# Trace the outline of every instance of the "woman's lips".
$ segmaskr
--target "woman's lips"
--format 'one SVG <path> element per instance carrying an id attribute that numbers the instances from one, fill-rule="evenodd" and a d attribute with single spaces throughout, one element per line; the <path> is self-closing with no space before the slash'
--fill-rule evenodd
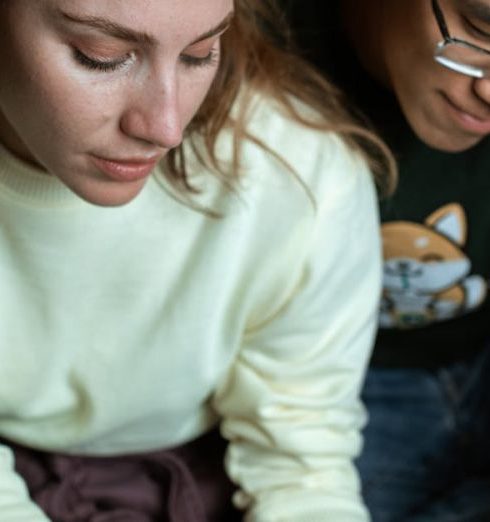
<path id="1" fill-rule="evenodd" d="M 443 96 L 453 120 L 456 120 L 457 124 L 466 131 L 478 135 L 485 135 L 490 133 L 490 117 L 478 117 L 471 113 L 466 111 L 444 94 Z"/>
<path id="2" fill-rule="evenodd" d="M 154 158 L 149 160 L 141 159 L 130 159 L 124 160 L 103 158 L 94 155 L 92 158 L 95 165 L 98 169 L 114 181 L 125 182 L 134 182 L 148 177 L 158 162 L 160 158 Z"/>

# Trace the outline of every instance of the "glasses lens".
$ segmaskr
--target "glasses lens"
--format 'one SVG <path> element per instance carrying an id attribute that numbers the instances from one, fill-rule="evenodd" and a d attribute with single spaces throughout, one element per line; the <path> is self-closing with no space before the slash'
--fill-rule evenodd
<path id="1" fill-rule="evenodd" d="M 479 78 L 488 76 L 488 72 L 490 69 L 490 56 L 486 53 L 481 51 L 462 42 L 453 42 L 447 43 L 441 42 L 437 47 L 435 55 L 436 61 L 449 68 L 458 72 Z"/>

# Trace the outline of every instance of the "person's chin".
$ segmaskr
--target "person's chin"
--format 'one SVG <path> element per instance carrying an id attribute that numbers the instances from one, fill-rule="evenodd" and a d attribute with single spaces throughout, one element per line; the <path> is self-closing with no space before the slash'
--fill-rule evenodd
<path id="1" fill-rule="evenodd" d="M 116 207 L 126 205 L 136 198 L 146 184 L 147 179 L 124 183 L 120 183 L 112 181 L 100 180 L 86 180 L 82 183 L 66 183 L 69 189 L 73 191 L 76 195 L 88 203 L 98 206 L 105 207 Z"/>
<path id="2" fill-rule="evenodd" d="M 409 118 L 409 123 L 417 137 L 429 147 L 436 150 L 449 153 L 461 153 L 477 145 L 484 137 L 484 136 L 464 132 L 454 126 L 450 125 L 446 120 L 440 122 L 438 118 L 431 118 L 422 116 L 418 118 L 416 117 Z"/>
<path id="3" fill-rule="evenodd" d="M 452 153 L 462 153 L 474 147 L 484 138 L 480 136 L 463 136 L 458 133 L 446 132 L 448 133 L 440 132 L 425 136 L 419 136 L 429 147 L 443 152 Z"/>

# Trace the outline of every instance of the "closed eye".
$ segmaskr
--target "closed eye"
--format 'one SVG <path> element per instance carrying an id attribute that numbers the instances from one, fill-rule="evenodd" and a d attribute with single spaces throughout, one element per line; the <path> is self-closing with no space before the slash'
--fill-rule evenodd
<path id="1" fill-rule="evenodd" d="M 186 66 L 190 67 L 194 67 L 213 66 L 219 62 L 219 53 L 217 49 L 213 49 L 205 56 L 195 56 L 191 54 L 182 54 L 180 57 L 181 62 Z"/>
<path id="2" fill-rule="evenodd" d="M 469 34 L 475 38 L 482 40 L 487 40 L 485 41 L 490 42 L 490 33 L 484 30 L 477 25 L 468 18 L 464 16 L 462 16 L 464 26 L 465 26 L 466 30 Z"/>
<path id="3" fill-rule="evenodd" d="M 103 72 L 113 72 L 123 67 L 134 57 L 132 52 L 114 60 L 102 60 L 91 57 L 83 53 L 78 48 L 73 48 L 73 55 L 75 60 L 81 65 L 87 69 Z"/>

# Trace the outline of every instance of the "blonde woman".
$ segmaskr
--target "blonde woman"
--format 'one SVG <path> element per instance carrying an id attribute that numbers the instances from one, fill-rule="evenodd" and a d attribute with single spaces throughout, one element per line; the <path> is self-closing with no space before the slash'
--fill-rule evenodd
<path id="1" fill-rule="evenodd" d="M 375 193 L 367 162 L 377 168 L 384 155 L 382 145 L 347 119 L 334 89 L 274 43 L 282 38 L 275 11 L 260 0 L 5 0 L 0 3 L 0 362 L 0 518 L 2 522 L 151 521 L 191 522 L 245 520 L 262 522 L 367 520 L 351 459 L 358 454 L 364 415 L 358 396 L 373 335 L 380 280 L 380 260 Z"/>

